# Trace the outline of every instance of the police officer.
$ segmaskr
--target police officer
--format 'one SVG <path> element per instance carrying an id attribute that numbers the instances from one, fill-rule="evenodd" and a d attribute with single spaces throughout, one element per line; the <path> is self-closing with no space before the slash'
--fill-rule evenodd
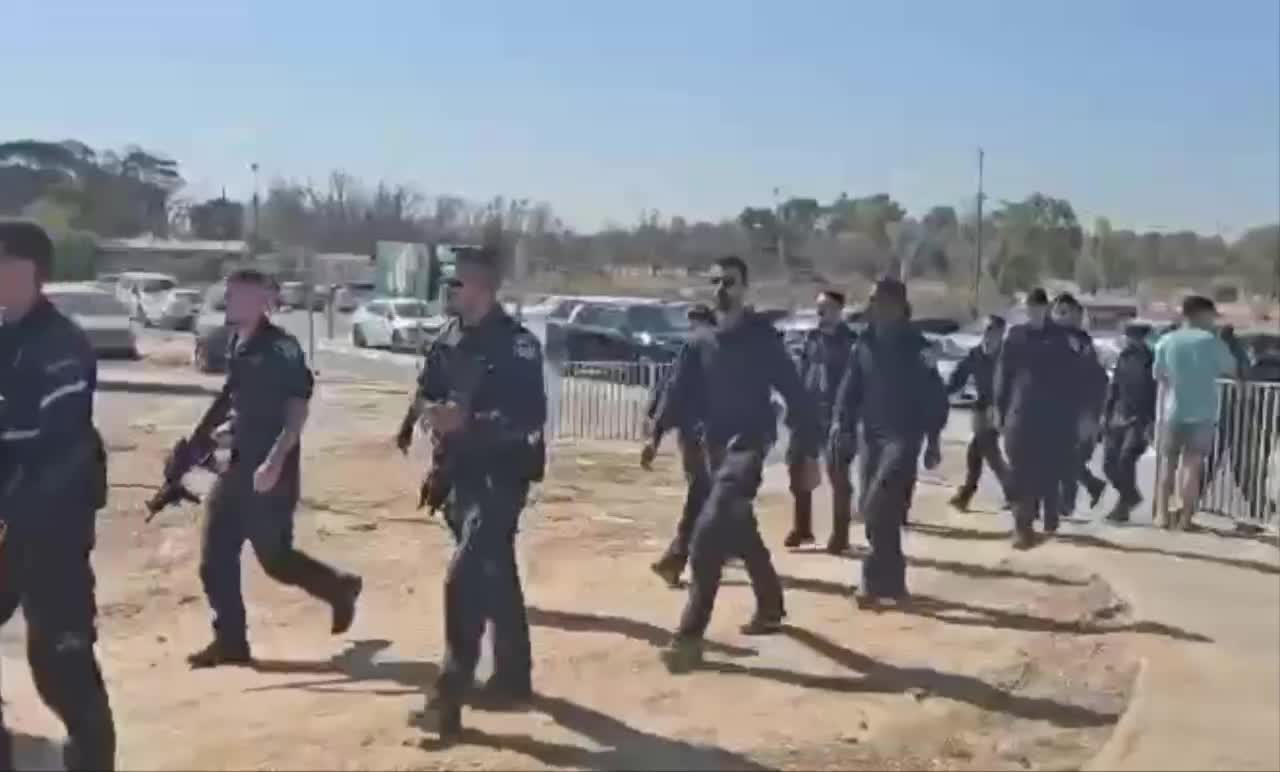
<path id="1" fill-rule="evenodd" d="M 1008 482 L 1009 472 L 1000 447 L 999 434 L 994 421 L 994 378 L 995 368 L 1007 324 L 1003 317 L 993 315 L 988 317 L 980 344 L 972 348 L 954 369 L 947 382 L 947 394 L 957 394 L 972 378 L 978 396 L 972 408 L 973 433 L 966 452 L 966 480 L 949 503 L 961 512 L 967 511 L 972 498 L 977 489 L 984 462 L 996 477 L 1005 500 L 1009 500 Z"/>
<path id="2" fill-rule="evenodd" d="M 294 513 L 300 496 L 300 444 L 314 381 L 297 340 L 267 318 L 276 293 L 274 279 L 254 269 L 239 269 L 227 278 L 226 317 L 234 328 L 225 389 L 231 413 L 232 444 L 230 465 L 220 474 L 208 497 L 201 550 L 200 575 L 205 593 L 214 614 L 212 643 L 187 657 L 192 668 L 245 664 L 251 661 L 241 583 L 240 554 L 245 540 L 251 544 L 264 571 L 276 581 L 299 588 L 332 606 L 331 633 L 342 634 L 351 626 L 363 580 L 318 561 L 293 546 Z"/>
<path id="3" fill-rule="evenodd" d="M 93 646 L 96 641 L 94 583 L 90 554 L 94 544 L 96 512 L 106 503 L 105 451 L 92 419 L 97 365 L 90 344 L 79 327 L 53 307 L 40 288 L 52 269 L 53 252 L 50 240 L 41 227 L 28 222 L 0 221 L 0 442 L 0 624 L 8 621 L 21 604 L 27 625 L 27 656 L 38 695 L 64 724 L 69 740 L 63 756 L 69 770 L 113 770 L 116 740 L 111 708 Z M 12 770 L 11 738 L 0 722 L 0 767 Z"/>
<path id="4" fill-rule="evenodd" d="M 493 624 L 494 675 L 485 688 L 487 698 L 519 702 L 531 698 L 531 661 L 527 618 L 515 554 L 515 536 L 530 483 L 542 479 L 544 459 L 542 440 L 546 409 L 541 346 L 535 336 L 508 316 L 496 299 L 501 275 L 497 252 L 487 248 L 459 250 L 454 289 L 458 318 L 449 323 L 432 346 L 419 385 L 421 413 L 433 432 L 442 437 L 453 481 L 445 513 L 457 526 L 459 539 L 445 579 L 445 654 L 441 672 L 423 716 L 445 738 L 454 738 L 461 730 L 461 708 L 474 677 L 486 622 Z"/>
<path id="5" fill-rule="evenodd" d="M 803 383 L 817 409 L 821 436 L 825 437 L 829 432 L 836 393 L 846 370 L 856 335 L 843 320 L 845 298 L 842 293 L 826 289 L 817 296 L 818 326 L 807 333 L 798 365 Z M 850 475 L 851 449 L 841 448 L 841 455 L 833 455 L 824 443 L 827 476 L 832 489 L 832 531 L 826 547 L 830 554 L 839 554 L 848 549 L 853 493 Z M 813 542 L 812 515 L 813 495 L 796 476 L 803 476 L 802 468 L 792 463 L 789 468 L 794 509 L 792 529 L 784 541 L 785 546 L 792 548 Z"/>
<path id="6" fill-rule="evenodd" d="M 671 588 L 679 588 L 681 575 L 688 560 L 689 544 L 695 522 L 710 490 L 711 484 L 702 434 L 702 427 L 696 423 L 678 426 L 678 444 L 687 487 L 687 492 L 675 536 L 662 557 L 651 565 L 651 569 Z M 671 381 L 674 367 L 654 390 L 646 411 L 649 437 L 642 451 L 642 468 L 649 469 L 660 445 L 664 433 L 657 430 L 655 419 L 662 396 Z M 715 326 L 715 314 L 707 305 L 695 304 L 687 313 L 693 335 L 709 333 Z"/>
<path id="7" fill-rule="evenodd" d="M 695 422 L 703 425 L 712 480 L 711 490 L 695 524 L 691 542 L 689 596 L 675 636 L 662 657 L 675 672 L 696 666 L 701 658 L 704 633 L 709 623 L 725 562 L 734 556 L 742 558 L 756 597 L 756 614 L 741 630 L 746 634 L 769 634 L 779 630 L 785 615 L 781 584 L 759 530 L 751 505 L 761 481 L 763 461 L 776 435 L 775 415 L 770 406 L 771 391 L 776 389 L 785 400 L 791 437 L 790 461 L 803 463 L 810 490 L 817 482 L 818 427 L 814 410 L 780 336 L 767 319 L 744 307 L 749 272 L 744 262 L 734 255 L 717 260 L 710 273 L 716 301 L 717 329 L 695 336 L 682 350 L 669 386 L 658 408 L 655 423 L 659 431 Z"/>
<path id="8" fill-rule="evenodd" d="M 410 402 L 395 438 L 395 444 L 402 454 L 407 455 L 412 445 L 414 430 L 420 419 L 419 411 L 421 407 L 416 390 Z M 442 303 L 444 314 L 451 319 L 456 318 L 458 314 L 455 289 L 457 285 L 456 280 L 450 277 L 442 280 Z M 424 370 L 426 356 L 430 354 L 431 348 L 429 344 L 424 354 Z M 422 371 L 419 371 L 419 382 L 421 381 Z"/>
<path id="9" fill-rule="evenodd" d="M 854 346 L 850 364 L 839 387 L 830 439 L 832 454 L 849 452 L 860 432 L 862 511 L 871 552 L 862 563 L 862 580 L 855 597 L 860 608 L 877 608 L 882 601 L 904 601 L 907 597 L 901 535 L 912 497 L 923 445 L 925 467 L 932 469 L 940 462 L 940 433 L 946 424 L 949 408 L 946 392 L 929 349 L 929 341 L 910 326 L 910 312 L 905 285 L 897 279 L 885 278 L 876 283 L 868 307 L 870 325 Z"/>
<path id="10" fill-rule="evenodd" d="M 1078 433 L 1075 462 L 1064 466 L 1061 497 L 1062 515 L 1068 517 L 1074 514 L 1079 484 L 1084 486 L 1090 498 L 1090 509 L 1094 508 L 1105 491 L 1106 483 L 1091 472 L 1088 466 L 1095 450 L 1099 434 L 1099 417 L 1104 403 L 1108 380 L 1107 374 L 1099 359 L 1091 337 L 1083 328 L 1083 307 L 1072 294 L 1064 292 L 1056 296 L 1051 312 L 1053 321 L 1071 334 L 1080 360 L 1081 374 L 1079 383 L 1083 400 L 1078 421 Z"/>
<path id="11" fill-rule="evenodd" d="M 1145 341 L 1151 332 L 1150 324 L 1130 323 L 1125 327 L 1125 345 L 1118 356 L 1114 373 L 1109 383 L 1102 417 L 1104 430 L 1104 472 L 1118 494 L 1118 499 L 1106 519 L 1112 522 L 1128 522 L 1132 510 L 1143 500 L 1136 483 L 1136 465 L 1150 443 L 1156 408 L 1156 386 L 1152 371 L 1154 354 Z"/>
<path id="12" fill-rule="evenodd" d="M 1025 303 L 1028 322 L 1011 327 L 998 356 L 995 383 L 996 422 L 1005 439 L 1005 447 L 1010 466 L 1010 483 L 1015 524 L 1013 542 L 1016 549 L 1027 549 L 1035 545 L 1034 522 L 1043 512 L 1045 532 L 1057 532 L 1061 510 L 1061 483 L 1064 467 L 1075 468 L 1080 416 L 1085 405 L 1081 387 L 1083 360 L 1078 339 L 1048 318 L 1048 299 L 1043 289 L 1029 291 Z"/>

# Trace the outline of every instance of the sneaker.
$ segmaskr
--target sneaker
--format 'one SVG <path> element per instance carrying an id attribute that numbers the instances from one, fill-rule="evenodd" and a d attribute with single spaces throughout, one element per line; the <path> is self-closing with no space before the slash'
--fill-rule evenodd
<path id="1" fill-rule="evenodd" d="M 776 634 L 781 631 L 783 624 L 781 618 L 767 617 L 756 615 L 747 623 L 740 627 L 740 632 L 745 635 L 755 636 Z"/>
<path id="2" fill-rule="evenodd" d="M 796 548 L 808 544 L 812 544 L 815 540 L 812 533 L 796 531 L 792 530 L 783 541 L 786 548 Z"/>
<path id="3" fill-rule="evenodd" d="M 204 648 L 187 656 L 187 662 L 192 669 L 204 669 L 222 666 L 246 666 L 252 663 L 250 649 L 247 642 L 233 643 L 222 642 L 216 639 Z"/>
<path id="4" fill-rule="evenodd" d="M 650 565 L 651 570 L 671 589 L 678 589 L 682 586 L 680 578 L 682 571 L 679 567 L 664 562 L 660 560 Z"/>
<path id="5" fill-rule="evenodd" d="M 331 602 L 332 608 L 332 618 L 331 633 L 335 635 L 343 634 L 349 630 L 354 620 L 357 600 L 362 591 L 362 577 L 351 575 L 342 578 L 342 583 L 337 597 Z"/>
<path id="6" fill-rule="evenodd" d="M 703 641 L 699 638 L 689 638 L 675 637 L 666 648 L 661 651 L 660 656 L 669 671 L 674 674 L 686 673 L 697 668 L 702 664 L 703 650 Z"/>
<path id="7" fill-rule="evenodd" d="M 960 512 L 969 512 L 970 497 L 962 493 L 958 493 L 950 499 L 948 505 Z"/>

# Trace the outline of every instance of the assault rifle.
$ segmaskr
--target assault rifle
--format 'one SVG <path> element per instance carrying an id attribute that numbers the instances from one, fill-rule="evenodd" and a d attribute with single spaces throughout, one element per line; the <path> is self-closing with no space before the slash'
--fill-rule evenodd
<path id="1" fill-rule="evenodd" d="M 150 522 L 160 511 L 173 504 L 183 502 L 199 503 L 200 498 L 185 486 L 183 479 L 190 470 L 200 466 L 211 468 L 217 446 L 214 436 L 214 430 L 225 421 L 230 412 L 231 400 L 230 390 L 225 387 L 210 406 L 189 437 L 180 438 L 175 443 L 166 458 L 163 471 L 163 482 L 157 491 L 146 503 L 148 514 L 145 522 Z"/>

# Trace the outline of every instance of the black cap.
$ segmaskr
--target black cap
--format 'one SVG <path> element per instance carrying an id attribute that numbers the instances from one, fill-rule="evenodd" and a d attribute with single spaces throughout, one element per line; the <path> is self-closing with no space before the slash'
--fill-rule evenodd
<path id="1" fill-rule="evenodd" d="M 876 297 L 893 300 L 906 304 L 907 300 L 907 289 L 905 284 L 901 281 L 893 277 L 883 277 L 875 283 L 872 293 L 872 297 Z"/>
<path id="2" fill-rule="evenodd" d="M 24 220 L 0 220 L 0 259 L 11 259 L 26 260 L 34 263 L 39 277 L 44 278 L 50 275 L 53 267 L 53 245 L 46 231 L 39 225 L 33 222 Z"/>
<path id="3" fill-rule="evenodd" d="M 1047 294 L 1043 288 L 1035 288 L 1027 294 L 1025 302 L 1028 305 L 1034 305 L 1041 306 L 1048 305 L 1048 298 Z"/>

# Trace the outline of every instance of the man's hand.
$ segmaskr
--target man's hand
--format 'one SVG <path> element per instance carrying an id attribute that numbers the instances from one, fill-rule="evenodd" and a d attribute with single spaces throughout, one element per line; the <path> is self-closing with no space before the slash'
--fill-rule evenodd
<path id="1" fill-rule="evenodd" d="M 268 493 L 276 487 L 279 482 L 282 471 L 282 464 L 274 462 L 269 459 L 261 464 L 255 471 L 253 478 L 253 488 L 255 492 L 262 494 Z"/>
<path id="2" fill-rule="evenodd" d="M 460 430 L 465 422 L 465 416 L 460 406 L 453 402 L 431 404 L 425 407 L 424 414 L 433 430 L 441 434 L 449 434 Z"/>
<path id="3" fill-rule="evenodd" d="M 802 460 L 798 466 L 795 483 L 799 490 L 806 492 L 810 492 L 816 489 L 821 483 L 821 469 L 817 457 L 809 457 Z"/>
<path id="4" fill-rule="evenodd" d="M 940 464 L 941 458 L 941 451 L 939 443 L 936 438 L 930 438 L 924 452 L 923 463 L 926 470 L 933 470 Z"/>
<path id="5" fill-rule="evenodd" d="M 413 436 L 413 428 L 411 424 L 401 428 L 395 438 L 395 444 L 402 454 L 407 455 L 412 444 Z"/>

